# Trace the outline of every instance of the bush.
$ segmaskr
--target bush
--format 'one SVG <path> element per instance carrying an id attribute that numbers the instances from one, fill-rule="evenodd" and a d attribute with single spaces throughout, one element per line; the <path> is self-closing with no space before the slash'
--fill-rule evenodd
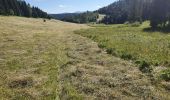
<path id="1" fill-rule="evenodd" d="M 170 69 L 167 69 L 161 72 L 161 78 L 166 81 L 170 81 Z"/>
<path id="2" fill-rule="evenodd" d="M 137 63 L 139 63 L 139 70 L 143 72 L 144 73 L 150 73 L 152 70 L 152 68 L 151 68 L 149 63 L 145 61 L 141 61 Z"/>

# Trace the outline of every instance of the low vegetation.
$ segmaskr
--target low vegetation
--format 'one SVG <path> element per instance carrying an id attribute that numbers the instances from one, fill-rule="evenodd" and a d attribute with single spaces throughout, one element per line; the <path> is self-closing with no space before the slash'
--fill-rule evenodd
<path id="1" fill-rule="evenodd" d="M 79 29 L 83 26 L 79 25 L 71 24 L 53 20 L 48 20 L 45 22 L 41 19 L 26 18 L 18 17 L 4 17 L 0 16 L 0 99 L 3 100 L 11 100 L 9 99 L 16 100 L 54 100 L 59 97 L 59 85 L 58 81 L 59 73 L 59 67 L 65 64 L 68 60 L 66 55 L 64 43 L 60 42 L 61 34 L 69 33 L 76 29 Z"/>
<path id="2" fill-rule="evenodd" d="M 104 35 L 104 31 L 112 33 L 113 29 L 118 31 L 116 32 L 121 32 L 122 28 L 127 30 L 128 34 L 135 31 L 129 31 L 134 28 L 129 25 L 122 25 L 110 26 L 96 25 L 99 31 L 94 28 L 88 29 L 89 37 L 97 41 L 100 37 L 101 41 L 100 42 L 102 48 L 107 48 L 108 55 L 107 53 L 98 47 L 97 43 L 85 37 L 73 33 L 73 31 L 83 28 L 90 28 L 85 25 L 74 24 L 53 20 L 46 20 L 45 23 L 43 19 L 39 19 L 16 17 L 0 17 L 0 62 L 0 99 L 5 100 L 13 99 L 14 100 L 84 100 L 88 99 L 92 100 L 97 99 L 102 99 L 106 100 L 113 99 L 147 99 L 149 98 L 169 99 L 169 91 L 164 89 L 168 89 L 168 83 L 169 73 L 160 71 L 163 74 L 158 76 L 166 80 L 162 87 L 158 87 L 152 84 L 151 79 L 140 71 L 148 73 L 150 70 L 150 64 L 147 60 L 138 62 L 141 66 L 140 70 L 135 66 L 137 65 L 125 60 L 137 59 L 128 49 L 124 49 L 123 44 L 125 41 L 121 44 L 121 53 L 112 43 L 109 48 L 107 44 L 111 40 L 115 39 L 119 40 L 119 34 L 109 33 Z M 110 55 L 111 54 L 118 56 L 119 52 L 124 60 Z M 96 32 L 101 34 L 98 35 L 94 35 L 91 31 Z M 127 37 L 132 37 L 129 40 L 134 38 L 134 34 L 129 36 L 126 34 Z M 127 40 L 123 36 L 123 30 L 122 33 L 122 40 Z M 82 30 L 82 34 L 83 34 L 88 30 Z M 140 30 L 138 26 L 136 32 Z M 110 37 L 116 36 L 118 38 L 112 38 Z M 141 32 L 141 37 L 144 36 Z M 110 38 L 105 38 L 106 35 Z M 137 37 L 140 34 L 136 34 Z M 148 38 L 148 34 L 145 34 Z"/>
<path id="3" fill-rule="evenodd" d="M 149 27 L 149 22 L 145 22 L 142 24 L 134 27 L 134 26 L 130 24 L 126 24 L 110 25 L 106 27 L 105 25 L 92 25 L 94 28 L 89 29 L 85 30 L 76 31 L 75 33 L 92 39 L 97 42 L 98 42 L 99 47 L 106 49 L 107 54 L 108 53 L 126 60 L 131 60 L 135 62 L 140 65 L 140 70 L 146 72 L 152 70 L 148 67 L 151 65 L 158 66 L 163 66 L 170 67 L 170 36 L 168 32 L 154 31 L 149 31 L 145 30 Z"/>
<path id="4" fill-rule="evenodd" d="M 165 80 L 166 81 L 170 81 L 170 69 L 165 69 L 167 70 L 163 70 L 161 73 L 161 78 Z"/>

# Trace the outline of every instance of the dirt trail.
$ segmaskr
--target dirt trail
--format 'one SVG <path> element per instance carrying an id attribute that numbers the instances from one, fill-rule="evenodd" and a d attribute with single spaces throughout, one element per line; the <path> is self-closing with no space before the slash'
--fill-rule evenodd
<path id="1" fill-rule="evenodd" d="M 67 48 L 65 48 L 65 49 L 70 60 L 65 65 L 61 66 L 60 75 L 61 92 L 60 95 L 61 100 L 67 100 L 74 99 L 78 100 L 83 98 L 83 100 L 89 99 L 104 100 L 111 100 L 116 99 L 120 100 L 125 99 L 131 100 L 135 99 L 136 100 L 143 99 L 166 100 L 170 99 L 170 96 L 168 96 L 168 92 L 164 90 L 155 88 L 155 87 L 147 76 L 140 72 L 138 68 L 133 64 L 129 62 L 112 56 L 107 54 L 102 50 L 98 48 L 97 43 L 94 42 L 84 37 L 74 34 L 63 34 L 60 39 L 65 43 Z"/>

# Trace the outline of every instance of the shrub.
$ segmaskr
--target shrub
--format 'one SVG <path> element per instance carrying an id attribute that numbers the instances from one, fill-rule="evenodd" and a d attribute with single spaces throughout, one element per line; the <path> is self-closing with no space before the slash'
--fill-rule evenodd
<path id="1" fill-rule="evenodd" d="M 161 78 L 166 81 L 170 81 L 170 69 L 165 69 L 167 70 L 163 70 L 161 73 Z"/>
<path id="2" fill-rule="evenodd" d="M 152 68 L 151 68 L 149 63 L 145 61 L 140 61 L 139 67 L 140 71 L 142 71 L 144 73 L 150 73 L 152 70 Z"/>

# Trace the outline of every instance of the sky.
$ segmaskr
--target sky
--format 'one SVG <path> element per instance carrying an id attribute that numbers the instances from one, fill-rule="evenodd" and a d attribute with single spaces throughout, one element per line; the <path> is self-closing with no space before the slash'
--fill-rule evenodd
<path id="1" fill-rule="evenodd" d="M 50 14 L 66 13 L 80 12 L 85 11 L 93 11 L 105 6 L 106 6 L 112 3 L 117 0 L 25 0 L 26 2 L 31 4 L 32 6 L 36 6 Z"/>

